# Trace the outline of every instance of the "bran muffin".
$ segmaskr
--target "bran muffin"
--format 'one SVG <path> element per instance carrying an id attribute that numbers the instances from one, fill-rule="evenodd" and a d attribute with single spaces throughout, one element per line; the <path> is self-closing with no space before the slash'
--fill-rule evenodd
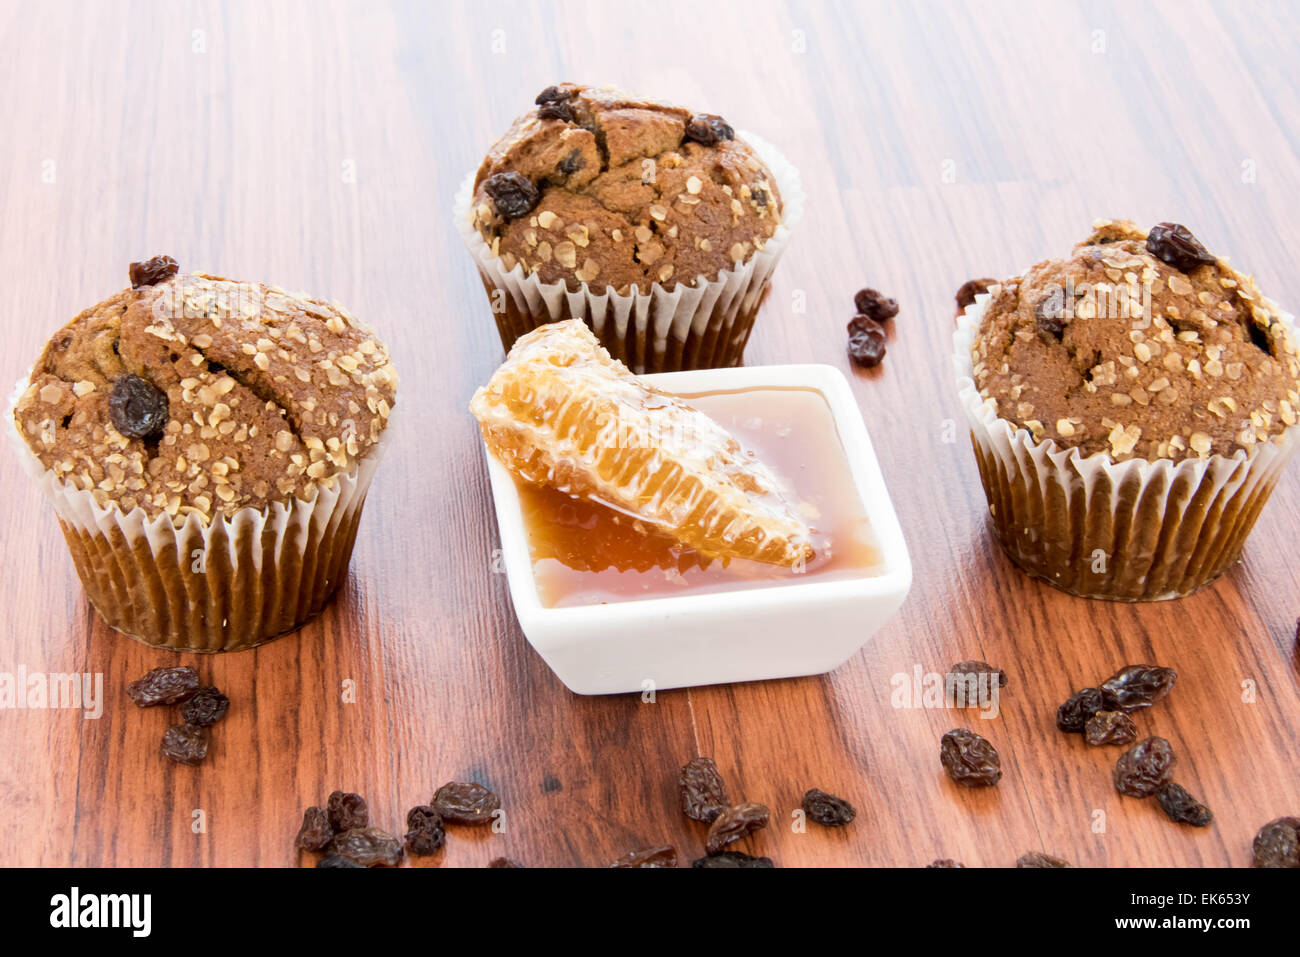
<path id="1" fill-rule="evenodd" d="M 1252 281 L 1212 254 L 1184 227 L 1165 222 L 1146 233 L 1129 221 L 1100 220 L 1067 259 L 1042 262 L 1021 276 L 995 286 L 962 316 L 957 361 L 992 522 L 1003 546 L 1020 567 L 1069 591 L 1093 597 L 1139 600 L 1181 596 L 1216 578 L 1236 559 L 1283 466 L 1295 448 L 1300 400 L 1300 353 L 1293 323 Z"/>
<path id="2" fill-rule="evenodd" d="M 457 201 L 458 225 L 477 261 L 507 351 L 516 338 L 542 323 L 583 317 L 612 354 L 639 372 L 738 364 L 773 267 L 803 204 L 795 172 L 772 148 L 756 149 L 721 118 L 607 89 L 566 83 L 547 88 L 491 149 Z"/>
<path id="3" fill-rule="evenodd" d="M 54 504 L 75 564 L 93 603 L 111 626 L 150 644 L 191 651 L 219 651 L 250 647 L 295 628 L 319 612 L 345 575 L 367 488 L 382 450 L 398 379 L 383 345 L 342 307 L 272 287 L 201 274 L 180 274 L 173 260 L 162 257 L 132 267 L 133 285 L 78 315 L 50 339 L 14 402 L 13 423 L 22 441 L 25 463 Z"/>

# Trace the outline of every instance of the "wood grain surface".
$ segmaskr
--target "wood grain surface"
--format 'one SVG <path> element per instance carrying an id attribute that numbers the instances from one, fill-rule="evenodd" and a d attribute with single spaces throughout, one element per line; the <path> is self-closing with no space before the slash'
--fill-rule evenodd
<path id="1" fill-rule="evenodd" d="M 0 382 L 15 382 L 62 322 L 126 284 L 128 261 L 167 251 L 186 266 L 335 297 L 379 328 L 402 374 L 397 438 L 373 486 L 347 584 L 322 619 L 259 650 L 215 658 L 161 654 L 113 634 L 89 608 L 50 512 L 6 448 L 0 456 L 0 672 L 102 672 L 107 702 L 98 720 L 68 709 L 0 710 L 0 864 L 292 865 L 300 811 L 338 787 L 364 793 L 376 824 L 394 829 L 444 781 L 474 777 L 499 791 L 508 812 L 505 833 L 455 829 L 435 866 L 478 866 L 503 854 L 529 865 L 602 865 L 638 846 L 666 841 L 697 857 L 704 833 L 677 810 L 675 769 L 696 753 L 715 757 L 736 796 L 772 805 L 774 826 L 738 846 L 789 865 L 921 865 L 939 856 L 998 867 L 1035 848 L 1087 865 L 1247 865 L 1255 829 L 1280 814 L 1300 814 L 1300 700 L 1295 633 L 1299 601 L 1300 468 L 1288 472 L 1235 570 L 1204 592 L 1179 602 L 1133 606 L 1080 601 L 1022 577 L 993 544 L 950 370 L 953 291 L 972 275 L 1005 276 L 1068 248 L 1098 215 L 1185 222 L 1293 309 L 1299 301 L 1300 9 L 1283 3 L 706 3 L 172 3 L 0 4 Z M 502 357 L 480 282 L 449 220 L 452 193 L 491 142 L 546 84 L 563 79 L 604 81 L 718 113 L 778 144 L 802 171 L 809 202 L 747 352 L 749 363 L 828 362 L 847 369 L 843 333 L 856 288 L 876 285 L 903 304 L 883 370 L 851 375 L 911 549 L 916 583 L 901 613 L 843 668 L 821 677 L 606 698 L 572 696 L 524 641 L 493 558 L 497 535 L 469 398 Z M 1169 737 L 1181 757 L 1177 777 L 1218 813 L 1205 831 L 1171 825 L 1153 803 L 1119 798 L 1109 780 L 1115 753 L 1057 733 L 1052 717 L 1061 699 L 1128 662 L 1161 662 L 1181 673 L 1172 699 L 1138 718 L 1142 730 Z M 122 687 L 150 666 L 191 662 L 234 702 L 203 768 L 173 767 L 157 750 L 169 715 L 130 706 Z M 892 676 L 982 657 L 1010 673 L 999 717 L 891 705 Z M 966 792 L 945 779 L 937 757 L 941 733 L 972 725 L 1000 748 L 1006 775 L 997 789 Z M 851 798 L 861 815 L 846 829 L 792 831 L 790 813 L 813 785 Z"/>

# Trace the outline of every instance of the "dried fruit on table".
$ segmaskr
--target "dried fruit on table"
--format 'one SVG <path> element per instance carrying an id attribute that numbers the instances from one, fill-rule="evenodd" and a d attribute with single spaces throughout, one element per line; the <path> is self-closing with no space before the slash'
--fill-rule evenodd
<path id="1" fill-rule="evenodd" d="M 899 311 L 899 306 L 897 300 L 886 296 L 873 288 L 865 288 L 858 291 L 854 297 L 854 305 L 859 314 L 877 322 L 884 322 L 895 317 Z"/>
<path id="2" fill-rule="evenodd" d="M 305 810 L 301 827 L 295 839 L 295 846 L 302 849 L 316 852 L 323 851 L 331 842 L 334 836 L 334 829 L 330 826 L 327 811 L 319 806 L 310 806 Z"/>
<path id="3" fill-rule="evenodd" d="M 1140 664 L 1126 666 L 1108 679 L 1100 686 L 1104 707 L 1108 710 L 1130 712 L 1149 707 L 1160 701 L 1168 695 L 1177 679 L 1177 674 L 1170 668 Z"/>
<path id="4" fill-rule="evenodd" d="M 162 742 L 162 750 L 165 755 L 177 763 L 192 766 L 198 765 L 206 758 L 210 739 L 208 729 L 186 724 L 171 726 L 165 733 Z"/>
<path id="5" fill-rule="evenodd" d="M 802 798 L 801 806 L 807 818 L 827 827 L 843 826 L 853 821 L 857 813 L 856 809 L 846 800 L 818 789 L 814 788 L 807 791 Z"/>
<path id="6" fill-rule="evenodd" d="M 1300 817 L 1289 816 L 1276 819 L 1263 826 L 1254 838 L 1252 846 L 1253 855 L 1252 866 L 1260 868 L 1300 868 Z"/>
<path id="7" fill-rule="evenodd" d="M 129 263 L 129 277 L 132 288 L 139 288 L 145 286 L 150 286 L 172 279 L 178 272 L 178 263 L 173 257 L 166 255 L 158 255 L 147 260 Z"/>
<path id="8" fill-rule="evenodd" d="M 1057 725 L 1060 730 L 1070 733 L 1083 733 L 1090 718 L 1103 709 L 1102 695 L 1098 688 L 1084 688 L 1076 692 L 1057 709 Z"/>
<path id="9" fill-rule="evenodd" d="M 677 868 L 677 853 L 673 846 L 663 845 L 633 851 L 614 862 L 611 867 L 620 869 L 643 868 Z"/>
<path id="10" fill-rule="evenodd" d="M 767 857 L 752 856 L 742 852 L 730 851 L 722 851 L 720 853 L 693 860 L 690 866 L 694 869 L 770 869 L 775 867 L 773 861 Z"/>
<path id="11" fill-rule="evenodd" d="M 710 826 L 705 843 L 706 852 L 711 855 L 719 853 L 728 844 L 767 826 L 770 819 L 770 809 L 764 805 L 754 802 L 746 802 L 731 806 L 722 811 Z"/>
<path id="12" fill-rule="evenodd" d="M 1195 236 L 1184 225 L 1173 223 L 1159 223 L 1149 231 L 1146 243 L 1147 251 L 1169 265 L 1183 272 L 1188 272 L 1202 265 L 1213 265 L 1218 261 Z"/>
<path id="13" fill-rule="evenodd" d="M 482 825 L 491 824 L 495 814 L 501 807 L 500 799 L 485 786 L 472 782 L 452 782 L 442 786 L 435 793 L 431 803 L 446 823 L 469 825 Z"/>
<path id="14" fill-rule="evenodd" d="M 108 403 L 109 417 L 115 429 L 125 437 L 149 440 L 160 437 L 165 430 L 169 419 L 169 404 L 167 394 L 144 379 L 129 373 L 118 377 L 113 384 Z"/>
<path id="15" fill-rule="evenodd" d="M 175 704 L 184 701 L 196 693 L 199 688 L 199 677 L 194 668 L 187 666 L 154 669 L 127 686 L 127 695 L 140 707 Z"/>
<path id="16" fill-rule="evenodd" d="M 504 869 L 509 869 L 524 868 L 524 865 L 517 862 L 512 859 L 504 857 L 498 857 L 489 862 L 487 868 Z"/>
<path id="17" fill-rule="evenodd" d="M 990 685 L 999 688 L 1005 688 L 1009 682 L 1005 670 L 993 666 L 985 662 L 977 660 L 965 660 L 952 665 L 947 674 L 953 676 L 965 677 L 973 675 L 977 677 L 987 675 Z"/>
<path id="18" fill-rule="evenodd" d="M 1159 737 L 1150 737 L 1138 743 L 1119 757 L 1113 772 L 1113 782 L 1119 792 L 1127 796 L 1141 798 L 1150 797 L 1171 781 L 1176 758 L 1172 747 L 1166 739 Z"/>
<path id="19" fill-rule="evenodd" d="M 365 828 L 369 825 L 368 809 L 365 799 L 358 794 L 336 790 L 330 794 L 327 803 L 327 813 L 330 824 L 336 832 Z"/>
<path id="20" fill-rule="evenodd" d="M 1127 745 L 1136 741 L 1138 736 L 1137 727 L 1133 720 L 1124 712 L 1103 710 L 1098 712 L 1088 719 L 1085 729 L 1085 737 L 1089 745 L 1097 746 L 1114 745 Z"/>
<path id="21" fill-rule="evenodd" d="M 937 859 L 926 866 L 926 869 L 964 869 L 965 865 L 952 859 Z"/>
<path id="22" fill-rule="evenodd" d="M 969 280 L 960 286 L 955 296 L 958 314 L 962 313 L 975 302 L 977 296 L 988 292 L 991 286 L 997 284 L 998 280 L 990 278 L 979 278 Z"/>
<path id="23" fill-rule="evenodd" d="M 951 779 L 964 787 L 986 787 L 996 785 L 1002 776 L 999 754 L 986 738 L 968 729 L 960 728 L 947 732 L 941 740 L 940 757 L 941 763 Z"/>
<path id="24" fill-rule="evenodd" d="M 344 858 L 367 867 L 382 866 L 396 867 L 401 861 L 404 855 L 402 844 L 392 835 L 378 828 L 363 827 L 350 829 L 336 835 L 332 845 L 333 852 Z"/>
<path id="25" fill-rule="evenodd" d="M 1156 793 L 1157 801 L 1168 817 L 1176 823 L 1184 823 L 1198 827 L 1208 826 L 1213 821 L 1213 815 L 1209 808 L 1195 799 L 1185 788 L 1174 782 L 1169 782 Z"/>
<path id="26" fill-rule="evenodd" d="M 405 847 L 412 855 L 423 856 L 433 855 L 445 845 L 445 830 L 440 813 L 428 804 L 415 807 L 408 811 L 407 820 L 408 831 L 405 836 Z"/>
<path id="27" fill-rule="evenodd" d="M 781 481 L 717 423 L 682 400 L 645 384 L 607 354 L 581 319 L 546 324 L 515 341 L 506 361 L 470 402 L 488 448 L 512 473 L 528 482 L 614 507 L 706 555 L 797 566 L 812 558 L 809 528 Z"/>
<path id="28" fill-rule="evenodd" d="M 681 768 L 679 775 L 679 791 L 683 813 L 688 818 L 710 825 L 730 803 L 725 784 L 713 759 L 701 756 L 693 759 Z"/>
<path id="29" fill-rule="evenodd" d="M 189 724 L 202 727 L 210 727 L 224 718 L 229 708 L 229 700 L 219 689 L 209 686 L 200 689 L 190 698 L 181 705 L 180 710 L 181 717 Z"/>
<path id="30" fill-rule="evenodd" d="M 321 857 L 317 862 L 315 867 L 320 868 L 343 869 L 364 869 L 367 865 L 361 864 L 333 852 L 330 852 Z"/>
<path id="31" fill-rule="evenodd" d="M 855 364 L 865 368 L 871 368 L 879 365 L 883 360 L 887 351 L 887 338 L 885 332 L 875 321 L 862 316 L 856 316 L 847 324 L 848 340 L 847 351 L 850 358 Z"/>
<path id="32" fill-rule="evenodd" d="M 1052 869 L 1073 868 L 1072 864 L 1062 859 L 1040 852 L 1034 851 L 1022 855 L 1016 862 L 1016 868 L 1048 868 Z"/>

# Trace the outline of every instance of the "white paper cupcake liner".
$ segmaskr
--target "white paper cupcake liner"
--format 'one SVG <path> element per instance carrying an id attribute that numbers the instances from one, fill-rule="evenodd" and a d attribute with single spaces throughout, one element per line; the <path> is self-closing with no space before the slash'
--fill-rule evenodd
<path id="1" fill-rule="evenodd" d="M 58 479 L 34 454 L 17 428 L 13 408 L 28 384 L 25 378 L 13 393 L 8 407 L 9 433 L 22 466 L 54 508 L 80 578 L 94 606 L 111 627 L 148 645 L 186 652 L 224 652 L 254 647 L 299 627 L 320 612 L 345 577 L 368 487 L 392 433 L 391 421 L 376 445 L 356 464 L 308 502 L 296 498 L 264 509 L 242 508 L 230 516 L 216 516 L 206 524 L 194 513 L 177 522 L 164 513 L 151 519 L 140 506 L 128 511 L 99 505 L 92 494 Z"/>
<path id="2" fill-rule="evenodd" d="M 1278 440 L 1229 457 L 1213 455 L 1203 460 L 1130 460 L 1116 463 L 1105 452 L 1083 457 L 1077 449 L 1061 449 L 1053 440 L 1035 441 L 1031 433 L 999 417 L 993 400 L 981 397 L 974 380 L 972 347 L 991 294 L 983 294 L 957 318 L 954 363 L 961 401 L 965 410 L 994 531 L 1007 554 L 1022 570 L 1069 592 L 1086 597 L 1133 601 L 1170 599 L 1187 595 L 1221 575 L 1237 558 L 1259 514 L 1300 441 L 1300 427 L 1289 428 Z M 1294 335 L 1294 320 L 1283 316 Z"/>
<path id="3" fill-rule="evenodd" d="M 700 275 L 693 284 L 681 280 L 670 288 L 654 282 L 647 293 L 616 294 L 610 286 L 599 292 L 584 282 L 579 290 L 571 293 L 564 281 L 548 284 L 526 274 L 519 263 L 509 272 L 472 225 L 470 216 L 476 172 L 468 174 L 456 195 L 453 212 L 455 225 L 475 261 L 490 299 L 498 289 L 506 294 L 503 302 L 492 304 L 505 350 L 521 335 L 544 323 L 582 317 L 612 355 L 638 373 L 739 365 L 757 311 L 775 266 L 788 244 L 792 228 L 802 216 L 805 197 L 798 171 L 775 147 L 751 133 L 741 132 L 738 137 L 749 143 L 771 172 L 783 200 L 783 220 L 773 236 L 745 263 L 710 280 Z"/>

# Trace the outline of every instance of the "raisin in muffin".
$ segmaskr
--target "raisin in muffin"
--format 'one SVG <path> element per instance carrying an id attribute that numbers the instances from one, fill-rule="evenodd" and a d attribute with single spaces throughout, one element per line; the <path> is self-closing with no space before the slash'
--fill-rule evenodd
<path id="1" fill-rule="evenodd" d="M 796 173 L 775 150 L 742 140 L 724 119 L 608 89 L 566 83 L 544 89 L 530 112 L 520 117 L 491 148 L 457 205 L 458 223 L 475 257 L 491 300 L 504 347 L 535 326 L 572 317 L 584 318 L 612 354 L 640 372 L 739 364 L 757 308 L 802 202 Z"/>
<path id="2" fill-rule="evenodd" d="M 1067 259 L 1042 262 L 1020 276 L 997 285 L 966 312 L 957 337 L 963 386 L 993 523 L 1004 546 L 1022 568 L 1080 595 L 1137 600 L 1185 595 L 1221 574 L 1235 559 L 1295 445 L 1300 407 L 1300 353 L 1293 321 L 1259 292 L 1253 280 L 1210 253 L 1185 227 L 1164 222 L 1146 233 L 1129 221 L 1100 220 Z"/>
<path id="3" fill-rule="evenodd" d="M 48 342 L 14 404 L 13 419 L 30 470 L 54 504 L 79 573 L 92 601 L 110 625 L 147 643 L 184 650 L 219 651 L 252 646 L 296 627 L 320 611 L 345 574 L 366 491 L 383 446 L 398 379 L 383 345 L 340 306 L 270 287 L 201 274 L 182 274 L 167 256 L 132 266 L 132 286 L 76 316 Z"/>

